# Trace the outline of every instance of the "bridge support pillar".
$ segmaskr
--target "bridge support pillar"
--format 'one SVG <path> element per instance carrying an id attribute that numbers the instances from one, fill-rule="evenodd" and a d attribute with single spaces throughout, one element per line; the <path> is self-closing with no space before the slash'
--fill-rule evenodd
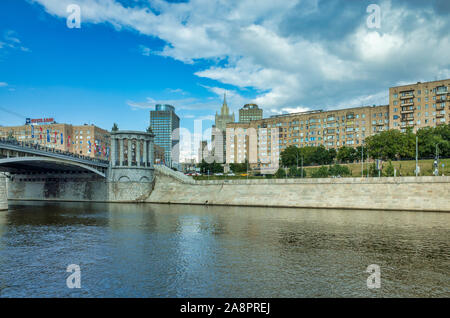
<path id="1" fill-rule="evenodd" d="M 1 172 L 0 174 L 0 211 L 2 210 L 6 210 L 8 209 L 7 190 L 6 178 Z"/>

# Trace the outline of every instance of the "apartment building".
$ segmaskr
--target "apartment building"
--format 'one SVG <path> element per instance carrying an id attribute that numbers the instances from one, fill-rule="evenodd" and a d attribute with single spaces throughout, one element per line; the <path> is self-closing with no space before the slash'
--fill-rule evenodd
<path id="1" fill-rule="evenodd" d="M 81 126 L 72 126 L 72 135 L 69 135 L 68 139 L 72 139 L 72 147 L 71 152 L 78 154 L 95 158 L 104 159 L 108 160 L 109 156 L 110 138 L 110 132 L 93 125 L 88 125 L 86 124 Z"/>
<path id="2" fill-rule="evenodd" d="M 109 132 L 94 125 L 87 125 L 73 126 L 69 124 L 52 122 L 53 123 L 37 124 L 28 123 L 21 126 L 6 126 L 0 127 L 0 138 L 5 138 L 12 137 L 18 141 L 33 144 L 38 144 L 44 147 L 100 159 L 108 159 L 109 154 L 110 136 Z"/>
<path id="3" fill-rule="evenodd" d="M 249 122 L 253 120 L 259 120 L 263 118 L 263 110 L 259 108 L 257 104 L 246 104 L 240 109 L 239 110 L 239 122 L 246 123 L 244 122 Z"/>
<path id="4" fill-rule="evenodd" d="M 426 127 L 433 127 L 444 124 L 450 123 L 450 79 L 445 80 L 435 81 L 392 87 L 389 90 L 389 99 L 390 129 L 398 129 L 404 132 L 407 128 L 411 127 L 416 132 L 418 129 Z"/>
<path id="5" fill-rule="evenodd" d="M 382 131 L 389 129 L 389 106 L 371 106 L 325 111 L 321 110 L 279 115 L 246 123 L 227 123 L 227 163 L 244 162 L 247 158 L 252 168 L 270 168 L 274 158 L 278 158 L 283 150 L 292 145 L 299 147 L 314 146 L 322 145 L 328 149 L 332 148 L 336 149 L 343 146 L 356 147 L 364 144 L 365 138 Z"/>

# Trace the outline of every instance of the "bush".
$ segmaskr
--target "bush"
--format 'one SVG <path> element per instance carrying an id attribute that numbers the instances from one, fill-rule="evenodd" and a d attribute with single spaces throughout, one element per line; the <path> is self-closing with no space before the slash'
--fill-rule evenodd
<path id="1" fill-rule="evenodd" d="M 313 178 L 327 178 L 329 176 L 329 172 L 328 167 L 324 166 L 321 167 L 312 171 L 311 176 Z"/>
<path id="2" fill-rule="evenodd" d="M 275 174 L 275 177 L 278 178 L 285 178 L 286 176 L 286 172 L 283 168 L 279 168 Z"/>
<path id="3" fill-rule="evenodd" d="M 329 175 L 332 176 L 339 177 L 351 176 L 351 172 L 349 168 L 346 166 L 336 164 L 332 166 L 330 166 L 329 171 Z"/>
<path id="4" fill-rule="evenodd" d="M 378 177 L 378 170 L 376 169 L 376 165 L 377 164 L 373 163 L 370 165 L 369 172 L 370 177 Z"/>
<path id="5" fill-rule="evenodd" d="M 391 161 L 389 159 L 389 161 L 385 169 L 384 170 L 384 175 L 388 177 L 393 177 L 394 175 L 394 166 L 393 166 Z"/>
<path id="6" fill-rule="evenodd" d="M 290 166 L 288 174 L 289 172 L 289 177 L 301 177 L 301 169 L 297 169 L 296 167 L 291 167 Z"/>

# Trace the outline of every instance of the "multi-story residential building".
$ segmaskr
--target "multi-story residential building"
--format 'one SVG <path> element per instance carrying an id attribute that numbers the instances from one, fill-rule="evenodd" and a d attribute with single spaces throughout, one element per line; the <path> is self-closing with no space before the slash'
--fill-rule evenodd
<path id="1" fill-rule="evenodd" d="M 197 162 L 200 163 L 201 163 L 203 159 L 207 158 L 209 155 L 208 144 L 206 140 L 201 140 L 199 146 L 198 153 L 198 157 Z"/>
<path id="2" fill-rule="evenodd" d="M 154 143 L 164 149 L 165 153 L 165 164 L 171 167 L 179 163 L 179 130 L 180 120 L 178 116 L 176 115 L 174 106 L 168 105 L 163 105 L 157 104 L 154 110 L 150 111 L 150 126 L 155 136 Z"/>
<path id="3" fill-rule="evenodd" d="M 72 152 L 83 155 L 94 157 L 98 157 L 104 159 L 108 159 L 110 150 L 110 133 L 105 130 L 93 125 L 88 125 L 87 124 L 80 126 L 72 126 L 72 136 L 70 137 L 72 140 Z"/>
<path id="4" fill-rule="evenodd" d="M 227 125 L 227 163 L 242 162 L 249 160 L 251 167 L 263 169 L 269 167 L 274 158 L 279 158 L 281 152 L 289 146 L 294 145 L 298 147 L 315 146 L 322 145 L 327 148 L 338 148 L 344 146 L 356 147 L 364 144 L 365 138 L 381 131 L 388 130 L 389 126 L 389 106 L 371 106 L 325 111 L 320 110 L 298 113 L 279 115 L 246 123 L 231 123 Z"/>
<path id="5" fill-rule="evenodd" d="M 389 102 L 390 124 L 390 129 L 399 129 L 404 132 L 409 126 L 415 130 L 425 127 L 432 127 L 443 124 L 448 124 L 450 121 L 449 112 L 450 114 L 450 79 L 428 82 L 392 87 L 389 90 Z"/>
<path id="6" fill-rule="evenodd" d="M 239 122 L 243 123 L 252 121 L 253 120 L 259 120 L 263 118 L 263 110 L 259 108 L 257 104 L 246 104 L 240 109 L 239 110 Z"/>
<path id="7" fill-rule="evenodd" d="M 110 136 L 109 132 L 94 125 L 84 125 L 74 126 L 69 124 L 44 121 L 33 121 L 36 122 L 45 122 L 42 124 L 36 124 L 31 121 L 24 125 L 18 126 L 0 127 L 0 138 L 12 137 L 18 141 L 22 141 L 27 143 L 36 144 L 49 148 L 72 153 L 105 160 L 109 159 Z"/>

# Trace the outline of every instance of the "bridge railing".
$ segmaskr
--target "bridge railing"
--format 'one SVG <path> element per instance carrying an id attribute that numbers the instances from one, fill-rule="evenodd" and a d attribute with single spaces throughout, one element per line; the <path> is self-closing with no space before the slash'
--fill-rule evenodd
<path id="1" fill-rule="evenodd" d="M 21 147 L 26 149 L 43 151 L 50 154 L 56 154 L 66 156 L 71 158 L 85 160 L 101 164 L 109 164 L 108 160 L 99 159 L 81 155 L 66 151 L 64 151 L 43 146 L 33 143 L 29 143 L 8 138 L 0 138 L 0 144 L 15 146 Z"/>

